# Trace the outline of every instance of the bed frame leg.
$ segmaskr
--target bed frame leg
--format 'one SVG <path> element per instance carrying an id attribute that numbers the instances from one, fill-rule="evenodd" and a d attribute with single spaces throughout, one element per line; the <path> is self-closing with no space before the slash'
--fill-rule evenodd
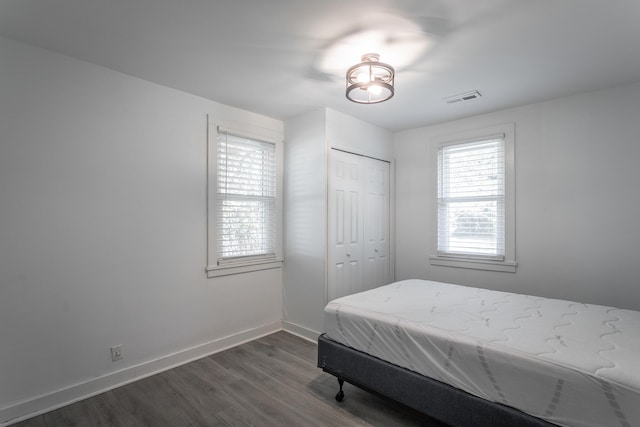
<path id="1" fill-rule="evenodd" d="M 343 388 L 344 380 L 340 378 L 338 378 L 339 388 L 340 388 L 338 393 L 337 393 L 335 397 L 336 401 L 340 402 L 344 399 L 344 395 Z"/>

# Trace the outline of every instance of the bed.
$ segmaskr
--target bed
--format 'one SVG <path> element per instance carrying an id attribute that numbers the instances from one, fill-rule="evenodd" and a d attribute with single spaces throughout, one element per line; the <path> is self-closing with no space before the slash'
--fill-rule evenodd
<path id="1" fill-rule="evenodd" d="M 339 402 L 345 397 L 341 387 L 344 381 L 393 399 L 453 426 L 569 426 L 573 427 L 640 426 L 640 312 L 422 280 L 406 280 L 331 301 L 324 310 L 325 333 L 318 338 L 318 366 L 338 379 L 339 390 L 336 398 Z"/>

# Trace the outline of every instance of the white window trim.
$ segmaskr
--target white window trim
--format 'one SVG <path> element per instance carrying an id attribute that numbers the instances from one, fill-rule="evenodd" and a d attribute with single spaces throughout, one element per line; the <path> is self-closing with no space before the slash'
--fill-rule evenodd
<path id="1" fill-rule="evenodd" d="M 283 264 L 283 136 L 282 131 L 244 124 L 229 124 L 222 121 L 212 122 L 208 118 L 207 141 L 207 260 L 206 275 L 210 278 L 277 268 L 281 268 Z M 217 137 L 219 129 L 230 133 L 234 135 L 275 144 L 276 150 L 277 173 L 276 210 L 276 245 L 275 256 L 265 257 L 248 257 L 244 259 L 240 258 L 219 263 L 217 251 L 217 172 L 216 168 L 217 162 Z"/>
<path id="2" fill-rule="evenodd" d="M 436 139 L 435 149 L 431 151 L 430 165 L 432 173 L 430 174 L 433 185 L 437 186 L 438 146 L 449 145 L 481 140 L 499 134 L 504 134 L 505 150 L 505 253 L 504 260 L 483 259 L 478 257 L 459 255 L 454 256 L 450 255 L 438 254 L 437 248 L 438 232 L 438 205 L 437 200 L 433 200 L 434 205 L 433 218 L 431 225 L 432 245 L 429 260 L 430 264 L 434 266 L 451 267 L 514 273 L 517 267 L 515 247 L 515 125 L 512 123 L 499 125 L 477 130 L 468 131 L 442 137 Z M 437 194 L 437 188 L 433 194 Z"/>

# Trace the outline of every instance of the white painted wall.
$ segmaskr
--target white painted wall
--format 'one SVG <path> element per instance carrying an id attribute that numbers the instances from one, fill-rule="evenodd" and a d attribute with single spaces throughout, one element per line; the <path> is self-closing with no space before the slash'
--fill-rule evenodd
<path id="1" fill-rule="evenodd" d="M 0 38 L 0 423 L 36 411 L 43 410 L 185 360 L 282 327 L 281 269 L 206 280 L 206 114 L 283 130 L 282 122 L 216 103 L 80 61 Z M 124 360 L 111 363 L 109 347 L 123 344 Z"/>
<path id="2" fill-rule="evenodd" d="M 433 126 L 401 132 L 395 135 L 396 177 L 396 279 L 421 278 L 627 308 L 640 310 L 640 228 L 637 223 L 640 216 L 640 115 L 640 83 L 569 97 Z M 518 263 L 517 273 L 500 273 L 430 266 L 428 260 L 431 244 L 430 223 L 435 220 L 435 166 L 427 163 L 431 152 L 437 149 L 433 137 L 508 122 L 515 123 L 516 181 L 516 255 Z"/>
<path id="3" fill-rule="evenodd" d="M 327 108 L 314 111 L 286 121 L 285 126 L 285 258 L 283 298 L 284 302 L 284 324 L 287 329 L 314 340 L 323 330 L 323 309 L 326 304 L 327 192 L 327 167 L 328 151 L 333 147 L 390 161 L 393 153 L 392 134 L 384 129 Z"/>
<path id="4" fill-rule="evenodd" d="M 326 109 L 319 109 L 285 122 L 285 195 L 284 204 L 285 242 L 284 285 L 283 289 L 284 311 L 283 316 L 286 327 L 310 338 L 322 329 L 322 312 L 325 296 L 326 216 L 326 169 L 327 165 L 326 144 Z"/>
<path id="5" fill-rule="evenodd" d="M 392 133 L 379 127 L 328 108 L 326 110 L 326 139 L 329 148 L 340 148 L 358 154 L 370 156 L 382 160 L 393 161 L 393 137 Z M 366 108 L 375 107 L 375 105 L 363 105 L 362 107 Z"/>

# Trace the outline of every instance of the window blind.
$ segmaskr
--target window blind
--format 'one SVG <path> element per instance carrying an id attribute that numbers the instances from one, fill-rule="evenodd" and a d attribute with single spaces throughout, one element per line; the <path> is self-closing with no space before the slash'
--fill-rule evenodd
<path id="1" fill-rule="evenodd" d="M 217 144 L 217 249 L 218 263 L 242 260 L 248 257 L 269 258 L 275 257 L 276 227 L 276 153 L 275 144 L 241 137 L 219 130 Z"/>
<path id="2" fill-rule="evenodd" d="M 504 260 L 505 252 L 505 149 L 504 134 L 476 141 L 440 146 L 438 155 L 438 255 L 474 257 Z"/>

